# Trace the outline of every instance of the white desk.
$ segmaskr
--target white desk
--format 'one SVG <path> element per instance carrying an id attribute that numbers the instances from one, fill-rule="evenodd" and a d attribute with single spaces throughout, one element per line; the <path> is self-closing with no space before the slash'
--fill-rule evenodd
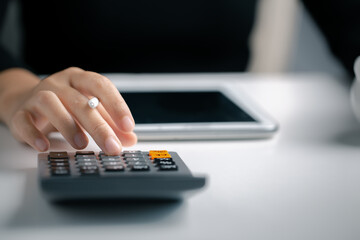
<path id="1" fill-rule="evenodd" d="M 271 140 L 238 141 L 154 142 L 139 143 L 135 148 L 140 149 L 149 149 L 164 148 L 177 151 L 193 172 L 206 173 L 209 177 L 208 186 L 203 192 L 181 202 L 169 203 L 122 203 L 90 204 L 66 206 L 50 204 L 41 197 L 37 183 L 36 166 L 36 152 L 16 142 L 4 126 L 0 126 L 0 239 L 63 239 L 248 239 L 318 239 L 360 239 L 360 130 L 350 110 L 348 92 L 349 87 L 343 80 L 324 75 L 259 76 L 236 74 L 223 75 L 152 76 L 142 75 L 132 77 L 150 80 L 172 80 L 169 78 L 205 81 L 228 81 L 244 90 L 277 119 L 280 124 L 280 132 Z M 60 139 L 55 139 L 53 149 L 71 149 Z M 110 77 L 128 79 L 132 76 L 124 75 Z M 89 148 L 94 149 L 93 142 Z"/>

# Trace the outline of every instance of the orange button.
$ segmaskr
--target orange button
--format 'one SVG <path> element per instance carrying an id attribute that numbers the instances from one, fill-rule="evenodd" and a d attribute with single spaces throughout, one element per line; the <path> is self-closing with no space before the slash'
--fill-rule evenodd
<path id="1" fill-rule="evenodd" d="M 150 155 L 151 159 L 158 158 L 171 158 L 171 155 L 169 154 L 152 154 L 154 155 Z"/>
<path id="2" fill-rule="evenodd" d="M 149 155 L 154 154 L 152 153 L 157 154 L 168 154 L 168 151 L 166 150 L 150 150 L 149 153 Z"/>
<path id="3" fill-rule="evenodd" d="M 150 152 L 149 150 L 149 155 L 151 159 L 158 158 L 171 158 L 171 156 L 168 152 L 167 150 L 151 150 Z"/>

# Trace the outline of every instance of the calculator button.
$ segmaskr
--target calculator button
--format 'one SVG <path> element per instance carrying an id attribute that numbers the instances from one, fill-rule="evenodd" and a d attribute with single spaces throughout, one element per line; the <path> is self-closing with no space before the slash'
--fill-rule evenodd
<path id="1" fill-rule="evenodd" d="M 143 157 L 142 154 L 127 153 L 126 153 L 122 155 L 124 158 L 133 157 L 139 157 L 137 158 L 142 157 Z"/>
<path id="2" fill-rule="evenodd" d="M 136 165 L 147 165 L 147 163 L 145 162 L 127 162 L 125 163 L 129 166 Z"/>
<path id="3" fill-rule="evenodd" d="M 122 157 L 119 155 L 107 155 L 102 151 L 100 151 L 98 155 L 100 159 L 101 158 L 103 158 L 106 157 L 104 158 L 109 157 Z"/>
<path id="4" fill-rule="evenodd" d="M 94 152 L 92 151 L 76 151 L 75 157 L 76 156 L 77 157 L 83 155 L 94 155 Z"/>
<path id="5" fill-rule="evenodd" d="M 124 171 L 125 167 L 122 165 L 119 165 L 115 166 L 108 166 L 104 167 L 105 169 L 105 171 L 113 172 L 114 171 Z"/>
<path id="6" fill-rule="evenodd" d="M 67 159 L 49 159 L 49 163 L 64 162 L 68 162 L 70 161 L 66 158 Z"/>
<path id="7" fill-rule="evenodd" d="M 101 158 L 121 158 L 121 155 L 106 155 L 104 154 L 99 156 L 103 157 Z"/>
<path id="8" fill-rule="evenodd" d="M 159 170 L 162 171 L 173 171 L 178 169 L 176 165 L 159 165 Z"/>
<path id="9" fill-rule="evenodd" d="M 98 175 L 99 173 L 100 172 L 96 169 L 84 169 L 80 171 L 81 175 Z"/>
<path id="10" fill-rule="evenodd" d="M 91 170 L 98 170 L 98 166 L 92 165 L 94 166 L 80 166 L 79 169 L 80 167 L 80 171 Z"/>
<path id="11" fill-rule="evenodd" d="M 150 150 L 149 153 L 149 155 L 154 154 L 168 154 L 168 151 L 166 150 Z"/>
<path id="12" fill-rule="evenodd" d="M 137 166 L 147 166 L 149 165 L 145 162 L 142 162 L 137 161 L 133 162 L 128 162 L 127 165 L 130 169 L 131 167 L 136 165 Z"/>
<path id="13" fill-rule="evenodd" d="M 119 161 L 115 162 L 104 162 L 102 163 L 104 167 L 105 166 L 111 166 L 122 165 L 122 162 L 117 162 Z"/>
<path id="14" fill-rule="evenodd" d="M 69 167 L 69 162 L 57 162 L 53 163 L 50 163 L 50 166 L 53 167 L 58 167 L 65 166 Z"/>
<path id="15" fill-rule="evenodd" d="M 155 158 L 154 157 L 153 162 L 156 163 L 160 161 L 173 161 L 173 159 L 171 158 Z"/>
<path id="16" fill-rule="evenodd" d="M 67 152 L 50 152 L 49 154 L 49 158 L 52 159 L 68 159 L 68 155 Z"/>
<path id="17" fill-rule="evenodd" d="M 133 171 L 149 171 L 150 169 L 151 168 L 147 165 L 132 165 L 130 167 L 132 172 Z"/>
<path id="18" fill-rule="evenodd" d="M 103 160 L 104 159 L 111 158 L 118 158 L 118 159 L 122 157 L 119 155 L 102 155 Z"/>
<path id="19" fill-rule="evenodd" d="M 125 154 L 131 153 L 134 154 L 139 154 L 143 153 L 139 150 L 127 150 L 122 152 Z"/>
<path id="20" fill-rule="evenodd" d="M 96 164 L 97 160 L 98 159 L 77 159 L 76 161 L 77 163 L 90 162 L 95 162 Z"/>
<path id="21" fill-rule="evenodd" d="M 102 159 L 111 158 L 121 158 L 121 156 L 119 155 L 107 155 L 103 154 L 98 156 Z"/>
<path id="22" fill-rule="evenodd" d="M 166 150 L 150 150 L 149 153 L 150 156 L 155 155 L 159 155 L 157 154 L 164 155 L 169 155 L 169 152 Z"/>
<path id="23" fill-rule="evenodd" d="M 77 160 L 82 159 L 96 159 L 96 156 L 94 155 L 77 155 L 76 158 Z"/>
<path id="24" fill-rule="evenodd" d="M 171 155 L 169 154 L 151 154 L 153 155 L 149 155 L 151 159 L 160 158 L 171 158 Z"/>
<path id="25" fill-rule="evenodd" d="M 78 165 L 81 166 L 97 166 L 97 162 L 78 162 Z"/>
<path id="26" fill-rule="evenodd" d="M 76 159 L 76 162 L 95 162 L 99 161 L 95 158 L 79 158 L 81 159 Z"/>
<path id="27" fill-rule="evenodd" d="M 78 162 L 77 165 L 78 167 L 85 166 L 98 166 L 98 163 L 96 162 Z"/>
<path id="28" fill-rule="evenodd" d="M 119 160 L 115 160 L 117 161 L 103 161 L 102 164 L 105 165 L 110 165 L 123 164 L 123 161 Z"/>
<path id="29" fill-rule="evenodd" d="M 105 156 L 100 159 L 103 161 L 121 161 L 121 157 L 117 156 L 111 156 L 113 157 L 106 156 L 105 158 Z"/>
<path id="30" fill-rule="evenodd" d="M 50 166 L 50 170 L 52 171 L 59 170 L 68 170 L 69 171 L 70 170 L 69 166 Z"/>
<path id="31" fill-rule="evenodd" d="M 173 161 L 159 160 L 161 161 L 157 161 L 156 163 L 158 166 L 161 165 L 176 165 Z"/>
<path id="32" fill-rule="evenodd" d="M 69 170 L 61 169 L 56 169 L 52 171 L 51 170 L 51 174 L 54 176 L 65 176 L 70 174 L 70 171 Z"/>
<path id="33" fill-rule="evenodd" d="M 146 163 L 145 159 L 139 158 L 141 159 L 131 159 L 124 161 L 128 163 L 139 162 Z"/>
<path id="34" fill-rule="evenodd" d="M 141 162 L 138 161 L 134 162 L 130 162 L 127 164 L 131 167 L 137 165 L 138 166 L 143 165 L 147 165 L 146 162 Z"/>
<path id="35" fill-rule="evenodd" d="M 132 157 L 128 157 L 123 159 L 126 161 L 144 161 L 146 160 L 142 157 L 134 157 L 136 158 Z"/>

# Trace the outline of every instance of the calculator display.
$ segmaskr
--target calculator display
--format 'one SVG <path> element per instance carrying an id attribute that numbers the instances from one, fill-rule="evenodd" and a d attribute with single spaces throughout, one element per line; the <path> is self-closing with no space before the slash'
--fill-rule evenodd
<path id="1" fill-rule="evenodd" d="M 123 92 L 121 93 L 128 105 L 137 124 L 164 123 L 198 123 L 221 122 L 257 122 L 251 116 L 219 91 L 210 91 L 204 92 L 197 92 Z"/>

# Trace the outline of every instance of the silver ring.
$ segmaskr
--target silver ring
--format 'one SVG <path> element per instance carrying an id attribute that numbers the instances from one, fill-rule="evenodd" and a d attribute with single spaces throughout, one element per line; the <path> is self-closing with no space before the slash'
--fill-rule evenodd
<path id="1" fill-rule="evenodd" d="M 88 101 L 88 105 L 93 109 L 94 109 L 98 106 L 99 102 L 98 98 L 94 97 L 92 98 Z"/>

